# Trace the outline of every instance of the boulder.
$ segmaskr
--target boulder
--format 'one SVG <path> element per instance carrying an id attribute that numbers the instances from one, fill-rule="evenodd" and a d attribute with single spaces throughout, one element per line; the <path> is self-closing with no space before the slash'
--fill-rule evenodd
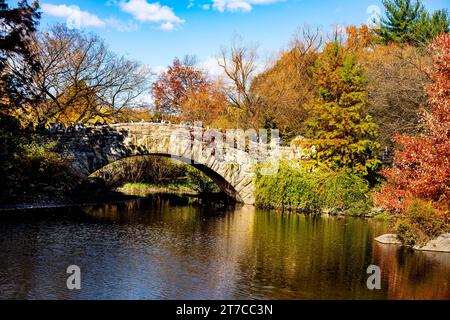
<path id="1" fill-rule="evenodd" d="M 446 252 L 450 252 L 450 233 L 449 233 L 442 235 L 435 239 L 428 242 L 424 247 L 414 248 L 421 251 L 425 251 Z"/>
<path id="2" fill-rule="evenodd" d="M 375 237 L 375 241 L 380 242 L 378 243 L 386 244 L 401 245 L 401 243 L 400 241 L 395 234 L 385 234 L 376 238 Z"/>
<path id="3" fill-rule="evenodd" d="M 429 241 L 426 245 L 421 247 L 417 246 L 412 247 L 416 250 L 420 251 L 443 252 L 450 252 L 450 233 L 442 235 L 435 239 Z M 401 243 L 395 234 L 386 234 L 375 238 L 375 241 L 384 244 L 401 245 Z"/>

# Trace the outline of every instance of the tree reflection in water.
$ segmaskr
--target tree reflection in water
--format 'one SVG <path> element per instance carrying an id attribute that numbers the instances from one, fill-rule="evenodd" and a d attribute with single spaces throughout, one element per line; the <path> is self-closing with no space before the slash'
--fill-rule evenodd
<path id="1" fill-rule="evenodd" d="M 158 196 L 151 199 L 77 209 L 28 214 L 2 215 L 0 226 L 0 298 L 137 299 L 223 299 L 246 298 L 279 299 L 450 299 L 450 254 L 410 252 L 399 248 L 376 244 L 373 239 L 386 231 L 386 224 L 379 222 L 355 218 L 311 217 L 298 214 L 262 211 L 250 206 L 209 205 L 202 199 Z M 83 274 L 82 291 L 68 291 L 65 286 L 65 268 L 71 264 L 80 265 Z M 382 289 L 371 291 L 366 288 L 367 268 L 371 264 L 380 265 L 382 274 Z"/>

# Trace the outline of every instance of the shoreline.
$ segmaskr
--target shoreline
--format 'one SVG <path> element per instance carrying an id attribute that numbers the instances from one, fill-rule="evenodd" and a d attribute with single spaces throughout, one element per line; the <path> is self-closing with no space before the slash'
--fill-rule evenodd
<path id="1" fill-rule="evenodd" d="M 73 196 L 59 197 L 52 197 L 45 195 L 40 195 L 24 196 L 18 197 L 12 201 L 7 200 L 0 204 L 0 214 L 8 212 L 9 213 L 17 211 L 26 211 L 50 209 L 71 208 L 101 205 L 111 203 L 123 203 L 129 201 L 147 199 L 152 196 L 163 195 L 172 196 L 199 197 L 205 196 L 205 194 L 192 192 L 179 191 L 153 188 L 151 192 L 145 192 L 145 194 L 133 193 L 127 193 L 116 191 L 114 191 L 108 194 L 103 194 L 96 197 L 90 197 L 86 196 L 80 197 Z"/>
<path id="2" fill-rule="evenodd" d="M 36 196 L 27 197 L 31 201 L 15 202 L 7 202 L 0 205 L 0 214 L 6 212 L 22 211 L 33 210 L 48 209 L 71 208 L 96 205 L 101 205 L 107 203 L 119 203 L 127 201 L 143 199 L 141 197 L 122 194 L 115 194 L 111 195 L 94 198 L 60 197 L 62 198 L 52 199 L 48 197 Z"/>
<path id="3" fill-rule="evenodd" d="M 407 248 L 419 252 L 430 252 L 450 254 L 450 233 L 443 234 L 433 239 L 431 239 L 426 243 L 421 245 L 407 246 L 402 243 L 396 234 L 388 233 L 389 234 L 384 234 L 375 238 L 375 242 L 381 245 L 394 246 Z"/>

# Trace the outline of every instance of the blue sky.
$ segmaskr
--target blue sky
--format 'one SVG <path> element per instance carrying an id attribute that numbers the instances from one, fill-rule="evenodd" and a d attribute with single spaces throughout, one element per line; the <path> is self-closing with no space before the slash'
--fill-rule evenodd
<path id="1" fill-rule="evenodd" d="M 381 0 L 256 0 L 98 0 L 94 1 L 80 0 L 40 0 L 43 13 L 40 29 L 44 29 L 56 22 L 67 23 L 72 26 L 94 32 L 102 37 L 113 51 L 139 61 L 158 71 L 169 64 L 175 56 L 181 57 L 187 54 L 195 55 L 207 65 L 212 62 L 222 46 L 227 44 L 234 35 L 238 34 L 246 41 L 259 44 L 259 54 L 263 57 L 276 53 L 288 44 L 290 39 L 297 28 L 305 24 L 322 26 L 326 30 L 335 24 L 342 25 L 366 23 L 372 12 L 383 11 Z M 426 0 L 425 4 L 429 10 L 449 7 L 449 0 Z"/>

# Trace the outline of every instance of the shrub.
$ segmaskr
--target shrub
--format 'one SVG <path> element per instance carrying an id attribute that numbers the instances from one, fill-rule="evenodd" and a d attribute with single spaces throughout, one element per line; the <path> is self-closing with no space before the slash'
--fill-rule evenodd
<path id="1" fill-rule="evenodd" d="M 430 240 L 439 236 L 444 233 L 448 232 L 450 228 L 448 221 L 447 213 L 434 208 L 432 204 L 419 199 L 414 199 L 407 204 L 407 208 L 404 214 L 398 216 L 395 222 L 394 229 L 402 243 L 407 246 L 424 245 Z"/>
<path id="2" fill-rule="evenodd" d="M 279 169 L 277 174 L 264 176 L 260 172 L 261 167 L 257 169 L 256 178 L 256 205 L 265 208 L 274 208 L 286 210 L 295 210 L 310 213 L 318 213 L 323 212 L 336 213 L 341 212 L 353 215 L 362 215 L 368 212 L 371 207 L 371 200 L 368 196 L 369 187 L 367 182 L 362 178 L 347 171 L 334 171 L 324 167 L 316 168 L 312 170 L 298 163 L 290 162 L 281 162 Z"/>
<path id="3" fill-rule="evenodd" d="M 413 230 L 414 228 L 406 221 L 399 221 L 396 227 L 398 239 L 405 245 L 411 247 L 415 245 L 416 241 L 416 236 Z"/>
<path id="4" fill-rule="evenodd" d="M 15 161 L 13 175 L 18 188 L 24 193 L 44 192 L 54 194 L 64 193 L 70 190 L 77 182 L 67 160 L 55 152 L 56 142 L 47 140 L 45 141 L 40 141 L 33 138 L 23 138 L 18 147 L 19 152 L 14 155 Z"/>
<path id="5" fill-rule="evenodd" d="M 55 151 L 56 141 L 38 139 L 31 130 L 22 127 L 17 119 L 10 116 L 0 115 L 0 174 L 2 178 L 0 182 L 0 197 L 6 199 L 10 197 L 15 197 L 20 194 L 28 194 L 45 193 L 53 195 L 57 195 L 68 191 L 80 180 L 73 173 L 69 166 L 69 162 Z"/>

